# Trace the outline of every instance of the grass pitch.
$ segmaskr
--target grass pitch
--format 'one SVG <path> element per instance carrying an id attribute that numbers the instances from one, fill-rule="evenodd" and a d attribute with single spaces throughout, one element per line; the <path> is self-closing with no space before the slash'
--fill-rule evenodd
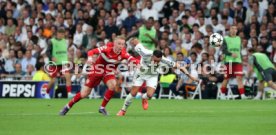
<path id="1" fill-rule="evenodd" d="M 253 100 L 244 101 L 238 100 L 234 101 L 200 100 L 151 100 L 149 103 L 149 110 L 145 111 L 142 109 L 141 100 L 134 100 L 125 117 L 117 117 L 116 114 L 122 106 L 124 100 L 112 99 L 110 103 L 107 107 L 110 115 L 106 117 L 101 115 L 97 111 L 102 100 L 90 100 L 86 99 L 81 101 L 71 109 L 67 116 L 58 116 L 59 110 L 69 101 L 66 99 L 55 99 L 51 100 L 33 99 L 0 99 L 0 135 L 186 135 L 237 135 L 276 135 L 276 100 L 264 101 L 251 101 Z"/>

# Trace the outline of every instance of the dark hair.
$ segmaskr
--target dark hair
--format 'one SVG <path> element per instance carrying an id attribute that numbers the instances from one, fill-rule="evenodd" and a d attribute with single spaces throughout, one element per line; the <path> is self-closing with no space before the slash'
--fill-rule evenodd
<path id="1" fill-rule="evenodd" d="M 195 43 L 193 46 L 193 48 L 196 48 L 202 50 L 203 49 L 201 44 L 199 43 Z"/>
<path id="2" fill-rule="evenodd" d="M 157 58 L 161 58 L 163 54 L 160 50 L 154 50 L 153 55 L 157 57 Z"/>
<path id="3" fill-rule="evenodd" d="M 238 1 L 237 4 L 237 5 L 242 6 L 243 6 L 243 2 L 242 1 Z"/>
<path id="4" fill-rule="evenodd" d="M 41 67 L 44 67 L 45 63 L 43 62 L 38 62 L 38 64 L 37 62 L 35 66 L 37 70 L 40 70 Z"/>
<path id="5" fill-rule="evenodd" d="M 253 53 L 257 51 L 253 48 L 252 48 L 248 49 L 249 54 L 250 53 Z"/>
<path id="6" fill-rule="evenodd" d="M 191 52 L 190 55 L 190 56 L 195 55 L 193 56 L 197 57 L 197 54 L 195 52 Z"/>
<path id="7" fill-rule="evenodd" d="M 178 52 L 177 55 L 185 56 L 184 55 L 182 52 Z"/>
<path id="8" fill-rule="evenodd" d="M 218 17 L 213 17 L 210 19 L 218 21 Z"/>

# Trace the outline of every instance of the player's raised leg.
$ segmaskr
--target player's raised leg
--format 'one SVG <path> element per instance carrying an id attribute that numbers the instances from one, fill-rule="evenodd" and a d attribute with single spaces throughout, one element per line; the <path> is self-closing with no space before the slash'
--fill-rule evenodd
<path id="1" fill-rule="evenodd" d="M 60 115 L 66 115 L 66 114 L 73 106 L 73 105 L 82 99 L 87 97 L 91 92 L 92 88 L 85 86 L 84 86 L 81 91 L 76 94 L 69 102 L 69 103 L 65 105 L 63 109 L 60 111 Z"/>
<path id="2" fill-rule="evenodd" d="M 66 115 L 66 114 L 69 110 L 70 109 L 72 108 L 74 104 L 78 102 L 82 99 L 87 97 L 91 92 L 92 88 L 93 88 L 98 85 L 101 81 L 101 78 L 103 77 L 99 76 L 97 77 L 93 75 L 90 75 L 86 80 L 85 86 L 82 87 L 81 91 L 76 94 L 69 102 L 69 103 L 64 106 L 64 108 L 60 111 L 60 115 Z"/>
<path id="3" fill-rule="evenodd" d="M 142 106 L 144 110 L 147 110 L 148 108 L 148 99 L 151 99 L 155 92 L 155 88 L 147 86 L 147 92 L 142 95 Z"/>

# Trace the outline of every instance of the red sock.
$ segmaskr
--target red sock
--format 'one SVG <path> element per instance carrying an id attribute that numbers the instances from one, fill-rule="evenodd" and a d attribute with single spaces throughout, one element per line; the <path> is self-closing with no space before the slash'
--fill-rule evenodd
<path id="1" fill-rule="evenodd" d="M 49 93 L 51 89 L 51 88 L 48 87 L 46 90 L 46 93 L 49 94 Z"/>
<path id="2" fill-rule="evenodd" d="M 226 87 L 221 87 L 221 91 L 224 95 L 226 93 L 227 89 Z"/>
<path id="3" fill-rule="evenodd" d="M 79 91 L 74 97 L 75 98 L 72 98 L 68 104 L 68 105 L 70 108 L 76 103 L 80 100 L 81 100 L 81 95 Z"/>
<path id="4" fill-rule="evenodd" d="M 100 106 L 105 107 L 109 101 L 115 93 L 114 91 L 108 89 L 105 94 L 104 97 L 103 102 L 102 100 L 102 105 Z"/>
<path id="5" fill-rule="evenodd" d="M 71 92 L 72 88 L 71 85 L 68 85 L 67 87 L 66 85 L 67 93 Z"/>
<path id="6" fill-rule="evenodd" d="M 238 89 L 240 94 L 244 94 L 245 92 L 244 88 L 240 88 Z"/>

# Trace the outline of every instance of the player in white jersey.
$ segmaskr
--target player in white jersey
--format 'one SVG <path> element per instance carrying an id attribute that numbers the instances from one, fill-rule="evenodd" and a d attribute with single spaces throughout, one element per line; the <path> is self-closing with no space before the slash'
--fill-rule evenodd
<path id="1" fill-rule="evenodd" d="M 144 82 L 146 82 L 146 86 L 147 91 L 146 93 L 142 95 L 142 101 L 143 109 L 146 110 L 148 109 L 148 99 L 150 99 L 153 95 L 157 86 L 158 80 L 158 70 L 162 67 L 166 66 L 168 68 L 178 68 L 190 78 L 195 81 L 197 81 L 195 78 L 191 77 L 189 73 L 186 69 L 184 65 L 184 67 L 180 67 L 180 65 L 174 62 L 169 60 L 162 56 L 162 52 L 159 50 L 152 51 L 147 49 L 141 44 L 137 38 L 133 38 L 135 39 L 131 39 L 130 44 L 134 46 L 134 50 L 140 55 L 141 55 L 141 59 L 139 67 L 136 72 L 134 76 L 133 83 L 133 87 L 132 85 L 131 91 L 127 96 L 125 100 L 124 104 L 122 108 L 117 114 L 119 116 L 124 116 L 128 107 L 129 107 L 132 101 L 135 97 L 139 89 L 143 83 Z"/>

